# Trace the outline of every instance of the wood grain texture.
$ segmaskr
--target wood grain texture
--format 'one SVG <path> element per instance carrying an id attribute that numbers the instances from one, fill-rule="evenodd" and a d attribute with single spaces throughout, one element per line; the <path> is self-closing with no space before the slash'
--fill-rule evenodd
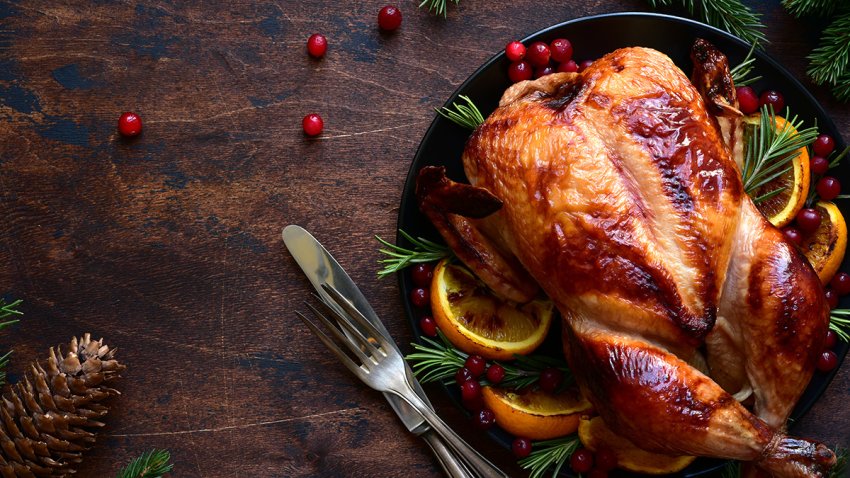
<path id="1" fill-rule="evenodd" d="M 438 107 L 464 79 L 511 40 L 564 20 L 599 13 L 649 9 L 642 0 L 605 0 L 548 2 L 463 0 L 442 20 L 417 9 L 418 0 L 400 1 L 405 23 L 396 34 L 380 34 L 375 17 L 385 1 L 163 1 L 0 0 L 0 293 L 24 300 L 25 322 L 0 337 L 0 351 L 15 346 L 12 381 L 27 361 L 44 356 L 48 348 L 86 330 L 105 338 L 129 367 L 107 428 L 78 476 L 111 476 L 132 457 L 153 446 L 171 449 L 179 477 L 440 476 L 425 445 L 404 431 L 381 396 L 358 383 L 329 356 L 294 316 L 310 287 L 281 245 L 280 228 L 294 222 L 312 231 L 351 273 L 397 340 L 406 345 L 411 339 L 394 279 L 374 280 L 378 255 L 374 234 L 393 238 L 403 181 L 417 146 Z M 774 1 L 752 2 L 770 26 L 768 51 L 801 79 L 821 23 L 791 19 Z M 850 446 L 850 367 L 844 367 L 818 404 L 796 427 L 797 432 L 834 444 Z M 510 473 L 520 475 L 509 453 L 473 431 L 462 434 Z M 139 112 L 145 124 L 141 138 L 123 141 L 114 130 L 119 114 L 128 110 Z M 811 88 L 847 137 L 850 132 L 850 108 L 834 102 L 824 88 Z M 305 39 L 316 31 L 328 36 L 330 48 L 324 60 L 311 60 L 305 53 Z M 323 116 L 326 127 L 322 137 L 310 141 L 301 134 L 301 117 L 315 111 Z M 437 389 L 430 390 L 440 413 L 459 429 L 467 422 Z"/>

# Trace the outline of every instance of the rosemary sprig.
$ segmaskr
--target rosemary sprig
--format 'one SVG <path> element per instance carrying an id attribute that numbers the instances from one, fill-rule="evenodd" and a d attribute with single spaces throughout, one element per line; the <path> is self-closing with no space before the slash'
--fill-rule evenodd
<path id="1" fill-rule="evenodd" d="M 850 342 L 850 309 L 835 309 L 830 312 L 830 320 L 829 329 L 836 333 L 843 341 Z"/>
<path id="2" fill-rule="evenodd" d="M 790 117 L 790 111 L 786 108 L 786 122 L 780 130 L 776 125 L 775 114 L 769 104 L 762 107 L 759 122 L 748 134 L 747 147 L 742 173 L 745 191 L 752 197 L 754 202 L 758 203 L 779 194 L 784 188 L 778 188 L 758 196 L 753 196 L 763 187 L 791 170 L 792 166 L 790 162 L 799 155 L 798 149 L 806 146 L 814 141 L 818 134 L 817 127 L 802 128 L 803 120 L 798 120 L 797 116 Z"/>
<path id="3" fill-rule="evenodd" d="M 518 461 L 519 466 L 530 471 L 530 478 L 541 478 L 552 468 L 552 478 L 557 477 L 562 467 L 580 445 L 580 440 L 575 434 L 570 436 L 544 441 L 533 442 L 532 447 L 532 451 L 529 456 Z"/>
<path id="4" fill-rule="evenodd" d="M 160 478 L 166 473 L 170 472 L 174 465 L 169 463 L 171 459 L 169 451 L 154 449 L 144 453 L 132 461 L 123 469 L 118 473 L 117 478 Z"/>
<path id="5" fill-rule="evenodd" d="M 743 61 L 732 69 L 730 72 L 735 86 L 745 86 L 754 83 L 763 77 L 760 76 L 750 77 L 753 70 L 755 61 L 754 52 L 758 44 L 757 42 L 754 42 Z"/>
<path id="6" fill-rule="evenodd" d="M 766 42 L 766 37 L 764 31 L 765 25 L 761 23 L 760 16 L 739 0 L 648 0 L 652 7 L 678 5 L 686 8 L 691 17 L 698 17 L 704 22 L 732 33 L 751 43 Z"/>
<path id="7" fill-rule="evenodd" d="M 423 1 L 419 4 L 419 8 L 427 5 L 429 11 L 438 15 L 442 14 L 445 18 L 447 13 L 447 4 L 449 0 L 421 0 Z M 451 0 L 457 5 L 459 2 L 459 0 Z"/>
<path id="8" fill-rule="evenodd" d="M 465 128 L 472 130 L 484 122 L 484 118 L 480 111 L 468 96 L 460 95 L 459 98 L 467 103 L 464 105 L 453 102 L 451 108 L 443 107 L 434 110 L 439 114 L 449 120 Z"/>
<path id="9" fill-rule="evenodd" d="M 742 474 L 741 465 L 740 461 L 733 460 L 729 460 L 724 466 L 721 473 L 721 478 L 740 478 Z"/>
<path id="10" fill-rule="evenodd" d="M 833 467 L 829 474 L 829 478 L 846 478 L 846 474 L 848 463 L 848 458 L 850 458 L 850 451 L 846 448 L 842 448 L 838 447 L 835 449 L 836 459 L 836 463 Z"/>
<path id="11" fill-rule="evenodd" d="M 377 261 L 384 266 L 377 274 L 380 279 L 399 271 L 412 264 L 436 261 L 454 255 L 448 247 L 420 237 L 415 238 L 403 230 L 399 230 L 399 233 L 409 242 L 413 245 L 412 249 L 406 248 L 390 243 L 378 236 L 374 237 L 388 249 L 379 249 L 378 251 L 390 257 Z"/>

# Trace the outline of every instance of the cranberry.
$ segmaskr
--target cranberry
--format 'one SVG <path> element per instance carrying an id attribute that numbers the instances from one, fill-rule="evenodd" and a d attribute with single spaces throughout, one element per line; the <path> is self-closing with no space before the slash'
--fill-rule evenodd
<path id="1" fill-rule="evenodd" d="M 521 60 L 525 57 L 526 51 L 526 47 L 520 41 L 514 41 L 506 45 L 505 52 L 507 58 L 512 62 L 517 62 Z"/>
<path id="2" fill-rule="evenodd" d="M 583 71 L 590 66 L 593 62 L 592 60 L 583 60 L 578 66 L 578 72 L 582 72 Z"/>
<path id="3" fill-rule="evenodd" d="M 500 365 L 496 363 L 490 365 L 486 372 L 486 376 L 488 381 L 493 384 L 497 384 L 501 382 L 504 378 L 505 374 L 505 369 Z"/>
<path id="4" fill-rule="evenodd" d="M 607 478 L 609 474 L 608 471 L 597 467 L 598 468 L 594 468 L 587 474 L 587 478 Z"/>
<path id="5" fill-rule="evenodd" d="M 419 263 L 414 266 L 411 273 L 413 281 L 417 286 L 422 287 L 427 287 L 430 285 L 433 275 L 433 266 L 428 263 Z"/>
<path id="6" fill-rule="evenodd" d="M 318 34 L 312 34 L 308 39 L 307 44 L 307 48 L 309 55 L 315 58 L 320 58 L 324 56 L 326 52 L 327 48 L 327 40 L 324 35 Z"/>
<path id="7" fill-rule="evenodd" d="M 841 185 L 838 179 L 830 176 L 826 176 L 817 181 L 816 188 L 817 194 L 824 200 L 830 201 L 836 198 L 841 193 Z"/>
<path id="8" fill-rule="evenodd" d="M 805 233 L 812 233 L 819 228 L 821 220 L 821 214 L 817 209 L 809 208 L 803 208 L 796 216 L 796 222 L 799 229 Z"/>
<path id="9" fill-rule="evenodd" d="M 495 415 L 493 411 L 489 409 L 483 408 L 475 415 L 475 425 L 480 429 L 485 430 L 490 428 L 496 423 L 496 419 Z"/>
<path id="10" fill-rule="evenodd" d="M 827 289 L 825 292 L 825 296 L 830 309 L 834 309 L 838 307 L 839 295 L 835 291 L 831 289 Z"/>
<path id="11" fill-rule="evenodd" d="M 555 39 L 550 43 L 551 59 L 556 62 L 561 63 L 571 60 L 573 53 L 573 48 L 571 42 L 565 39 Z"/>
<path id="12" fill-rule="evenodd" d="M 835 147 L 835 143 L 834 139 L 830 136 L 826 134 L 820 134 L 813 143 L 812 148 L 814 152 L 817 156 L 827 157 L 834 151 Z"/>
<path id="13" fill-rule="evenodd" d="M 744 86 L 742 87 L 737 87 L 736 90 L 739 105 L 741 112 L 747 115 L 755 113 L 759 107 L 759 99 L 752 87 L 748 86 Z"/>
<path id="14" fill-rule="evenodd" d="M 455 379 L 456 383 L 460 386 L 467 382 L 475 379 L 475 377 L 468 368 L 462 367 L 458 369 L 455 375 Z"/>
<path id="15" fill-rule="evenodd" d="M 593 467 L 593 454 L 588 448 L 578 448 L 572 455 L 570 459 L 570 465 L 573 471 L 577 473 L 585 473 L 590 471 Z"/>
<path id="16" fill-rule="evenodd" d="M 839 272 L 830 280 L 830 285 L 840 297 L 849 294 L 850 294 L 850 274 L 843 272 Z"/>
<path id="17" fill-rule="evenodd" d="M 135 112 L 123 112 L 119 118 L 118 125 L 118 129 L 120 134 L 125 137 L 134 137 L 140 134 L 142 130 L 142 123 L 140 118 Z"/>
<path id="18" fill-rule="evenodd" d="M 761 93 L 759 100 L 759 107 L 766 105 L 771 105 L 775 114 L 779 114 L 781 110 L 785 107 L 785 102 L 784 98 L 782 94 L 774 90 L 768 90 Z"/>
<path id="19" fill-rule="evenodd" d="M 461 393 L 463 401 L 472 401 L 477 398 L 481 395 L 481 387 L 479 383 L 475 380 L 469 380 L 471 381 L 464 382 L 461 386 Z"/>
<path id="20" fill-rule="evenodd" d="M 508 75 L 510 80 L 514 83 L 526 80 L 531 80 L 533 72 L 532 67 L 527 61 L 519 61 L 511 64 L 508 69 Z"/>
<path id="21" fill-rule="evenodd" d="M 400 10 L 397 6 L 391 5 L 386 5 L 379 11 L 378 18 L 379 29 L 386 31 L 393 31 L 399 28 L 402 22 L 402 15 Z"/>
<path id="22" fill-rule="evenodd" d="M 810 166 L 812 172 L 818 175 L 822 175 L 826 173 L 829 169 L 829 161 L 825 158 L 821 156 L 813 156 L 810 161 Z"/>
<path id="23" fill-rule="evenodd" d="M 830 349 L 834 348 L 838 342 L 838 336 L 833 330 L 828 330 L 825 338 L 824 347 Z"/>
<path id="24" fill-rule="evenodd" d="M 539 386 L 543 391 L 551 393 L 555 391 L 561 384 L 563 380 L 563 375 L 562 371 L 553 367 L 544 369 L 540 374 L 539 381 Z"/>
<path id="25" fill-rule="evenodd" d="M 428 289 L 422 288 L 416 288 L 411 291 L 410 295 L 410 299 L 412 304 L 417 307 L 423 308 L 429 305 L 430 299 L 430 295 Z"/>
<path id="26" fill-rule="evenodd" d="M 578 72 L 578 66 L 574 60 L 569 60 L 559 64 L 556 71 L 559 72 Z"/>
<path id="27" fill-rule="evenodd" d="M 551 55 L 549 47 L 546 43 L 537 41 L 531 44 L 528 48 L 526 54 L 526 59 L 532 66 L 540 67 L 548 65 Z"/>
<path id="28" fill-rule="evenodd" d="M 428 316 L 423 316 L 420 320 L 419 324 L 421 329 L 424 334 L 430 337 L 437 337 L 437 327 L 436 323 L 432 317 Z"/>
<path id="29" fill-rule="evenodd" d="M 818 358 L 816 366 L 817 369 L 822 372 L 828 372 L 832 370 L 837 366 L 838 362 L 838 358 L 835 352 L 831 350 L 824 350 Z"/>
<path id="30" fill-rule="evenodd" d="M 524 458 L 531 454 L 532 448 L 532 443 L 529 439 L 525 438 L 515 438 L 512 443 L 511 447 L 512 451 L 516 458 Z"/>
<path id="31" fill-rule="evenodd" d="M 787 228 L 783 230 L 784 237 L 794 244 L 798 246 L 802 245 L 803 238 L 802 234 L 798 229 L 792 228 Z"/>
<path id="32" fill-rule="evenodd" d="M 535 69 L 534 74 L 534 79 L 538 78 L 554 73 L 555 69 L 551 66 L 546 66 L 544 67 Z"/>
<path id="33" fill-rule="evenodd" d="M 595 452 L 595 461 L 596 469 L 601 470 L 611 470 L 617 467 L 617 458 L 615 454 L 611 449 L 607 448 L 601 448 Z"/>
<path id="34" fill-rule="evenodd" d="M 486 360 L 479 355 L 471 355 L 466 359 L 464 366 L 471 372 L 474 377 L 478 377 L 482 375 L 485 371 L 486 365 Z"/>
<path id="35" fill-rule="evenodd" d="M 309 136 L 316 136 L 322 133 L 324 124 L 322 119 L 320 115 L 316 114 L 309 114 L 303 118 L 302 123 L 302 128 L 305 134 Z"/>

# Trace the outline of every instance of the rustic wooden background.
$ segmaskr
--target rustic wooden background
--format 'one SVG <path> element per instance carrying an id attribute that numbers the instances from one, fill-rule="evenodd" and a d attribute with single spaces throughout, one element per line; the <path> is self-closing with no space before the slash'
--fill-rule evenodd
<path id="1" fill-rule="evenodd" d="M 511 40 L 564 20 L 600 13 L 649 9 L 643 0 L 569 0 L 558 2 L 463 0 L 443 20 L 417 9 L 418 0 L 399 1 L 405 20 L 399 32 L 387 35 L 377 31 L 376 14 L 386 1 L 140 1 L 0 1 L 0 293 L 25 300 L 23 322 L 0 336 L 0 349 L 14 348 L 13 379 L 28 361 L 45 355 L 47 348 L 85 331 L 105 337 L 129 366 L 107 428 L 78 476 L 110 477 L 132 457 L 154 446 L 171 450 L 179 477 L 388 476 L 440 476 L 430 454 L 419 440 L 406 434 L 382 398 L 342 370 L 292 314 L 310 289 L 279 240 L 282 226 L 296 222 L 314 232 L 350 271 L 400 344 L 411 340 L 394 279 L 374 280 L 378 255 L 374 234 L 393 238 L 403 181 L 415 150 L 438 107 L 468 75 Z M 768 51 L 801 79 L 822 22 L 791 19 L 774 0 L 749 2 L 765 16 L 771 42 Z M 845 367 L 813 410 L 796 427 L 797 432 L 833 444 L 850 445 L 850 367 Z M 137 111 L 144 120 L 144 134 L 134 142 L 120 139 L 114 129 L 118 116 L 125 110 Z M 509 454 L 476 432 L 462 434 L 511 473 L 520 475 Z M 832 101 L 826 89 L 812 88 L 846 136 L 850 135 L 850 108 Z M 321 138 L 308 141 L 301 132 L 301 118 L 312 111 L 322 114 L 327 126 Z M 318 62 L 305 55 L 305 39 L 316 31 L 329 37 L 328 55 Z M 466 421 L 437 389 L 431 389 L 441 414 L 461 428 Z"/>

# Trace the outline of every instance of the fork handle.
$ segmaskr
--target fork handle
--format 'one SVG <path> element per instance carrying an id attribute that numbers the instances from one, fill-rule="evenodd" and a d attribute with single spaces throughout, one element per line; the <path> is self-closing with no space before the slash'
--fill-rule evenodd
<path id="1" fill-rule="evenodd" d="M 429 446 L 440 464 L 446 476 L 450 478 L 472 478 L 474 475 L 470 473 L 462 462 L 447 446 L 439 435 L 431 427 L 427 431 L 423 432 L 420 436 Z"/>

